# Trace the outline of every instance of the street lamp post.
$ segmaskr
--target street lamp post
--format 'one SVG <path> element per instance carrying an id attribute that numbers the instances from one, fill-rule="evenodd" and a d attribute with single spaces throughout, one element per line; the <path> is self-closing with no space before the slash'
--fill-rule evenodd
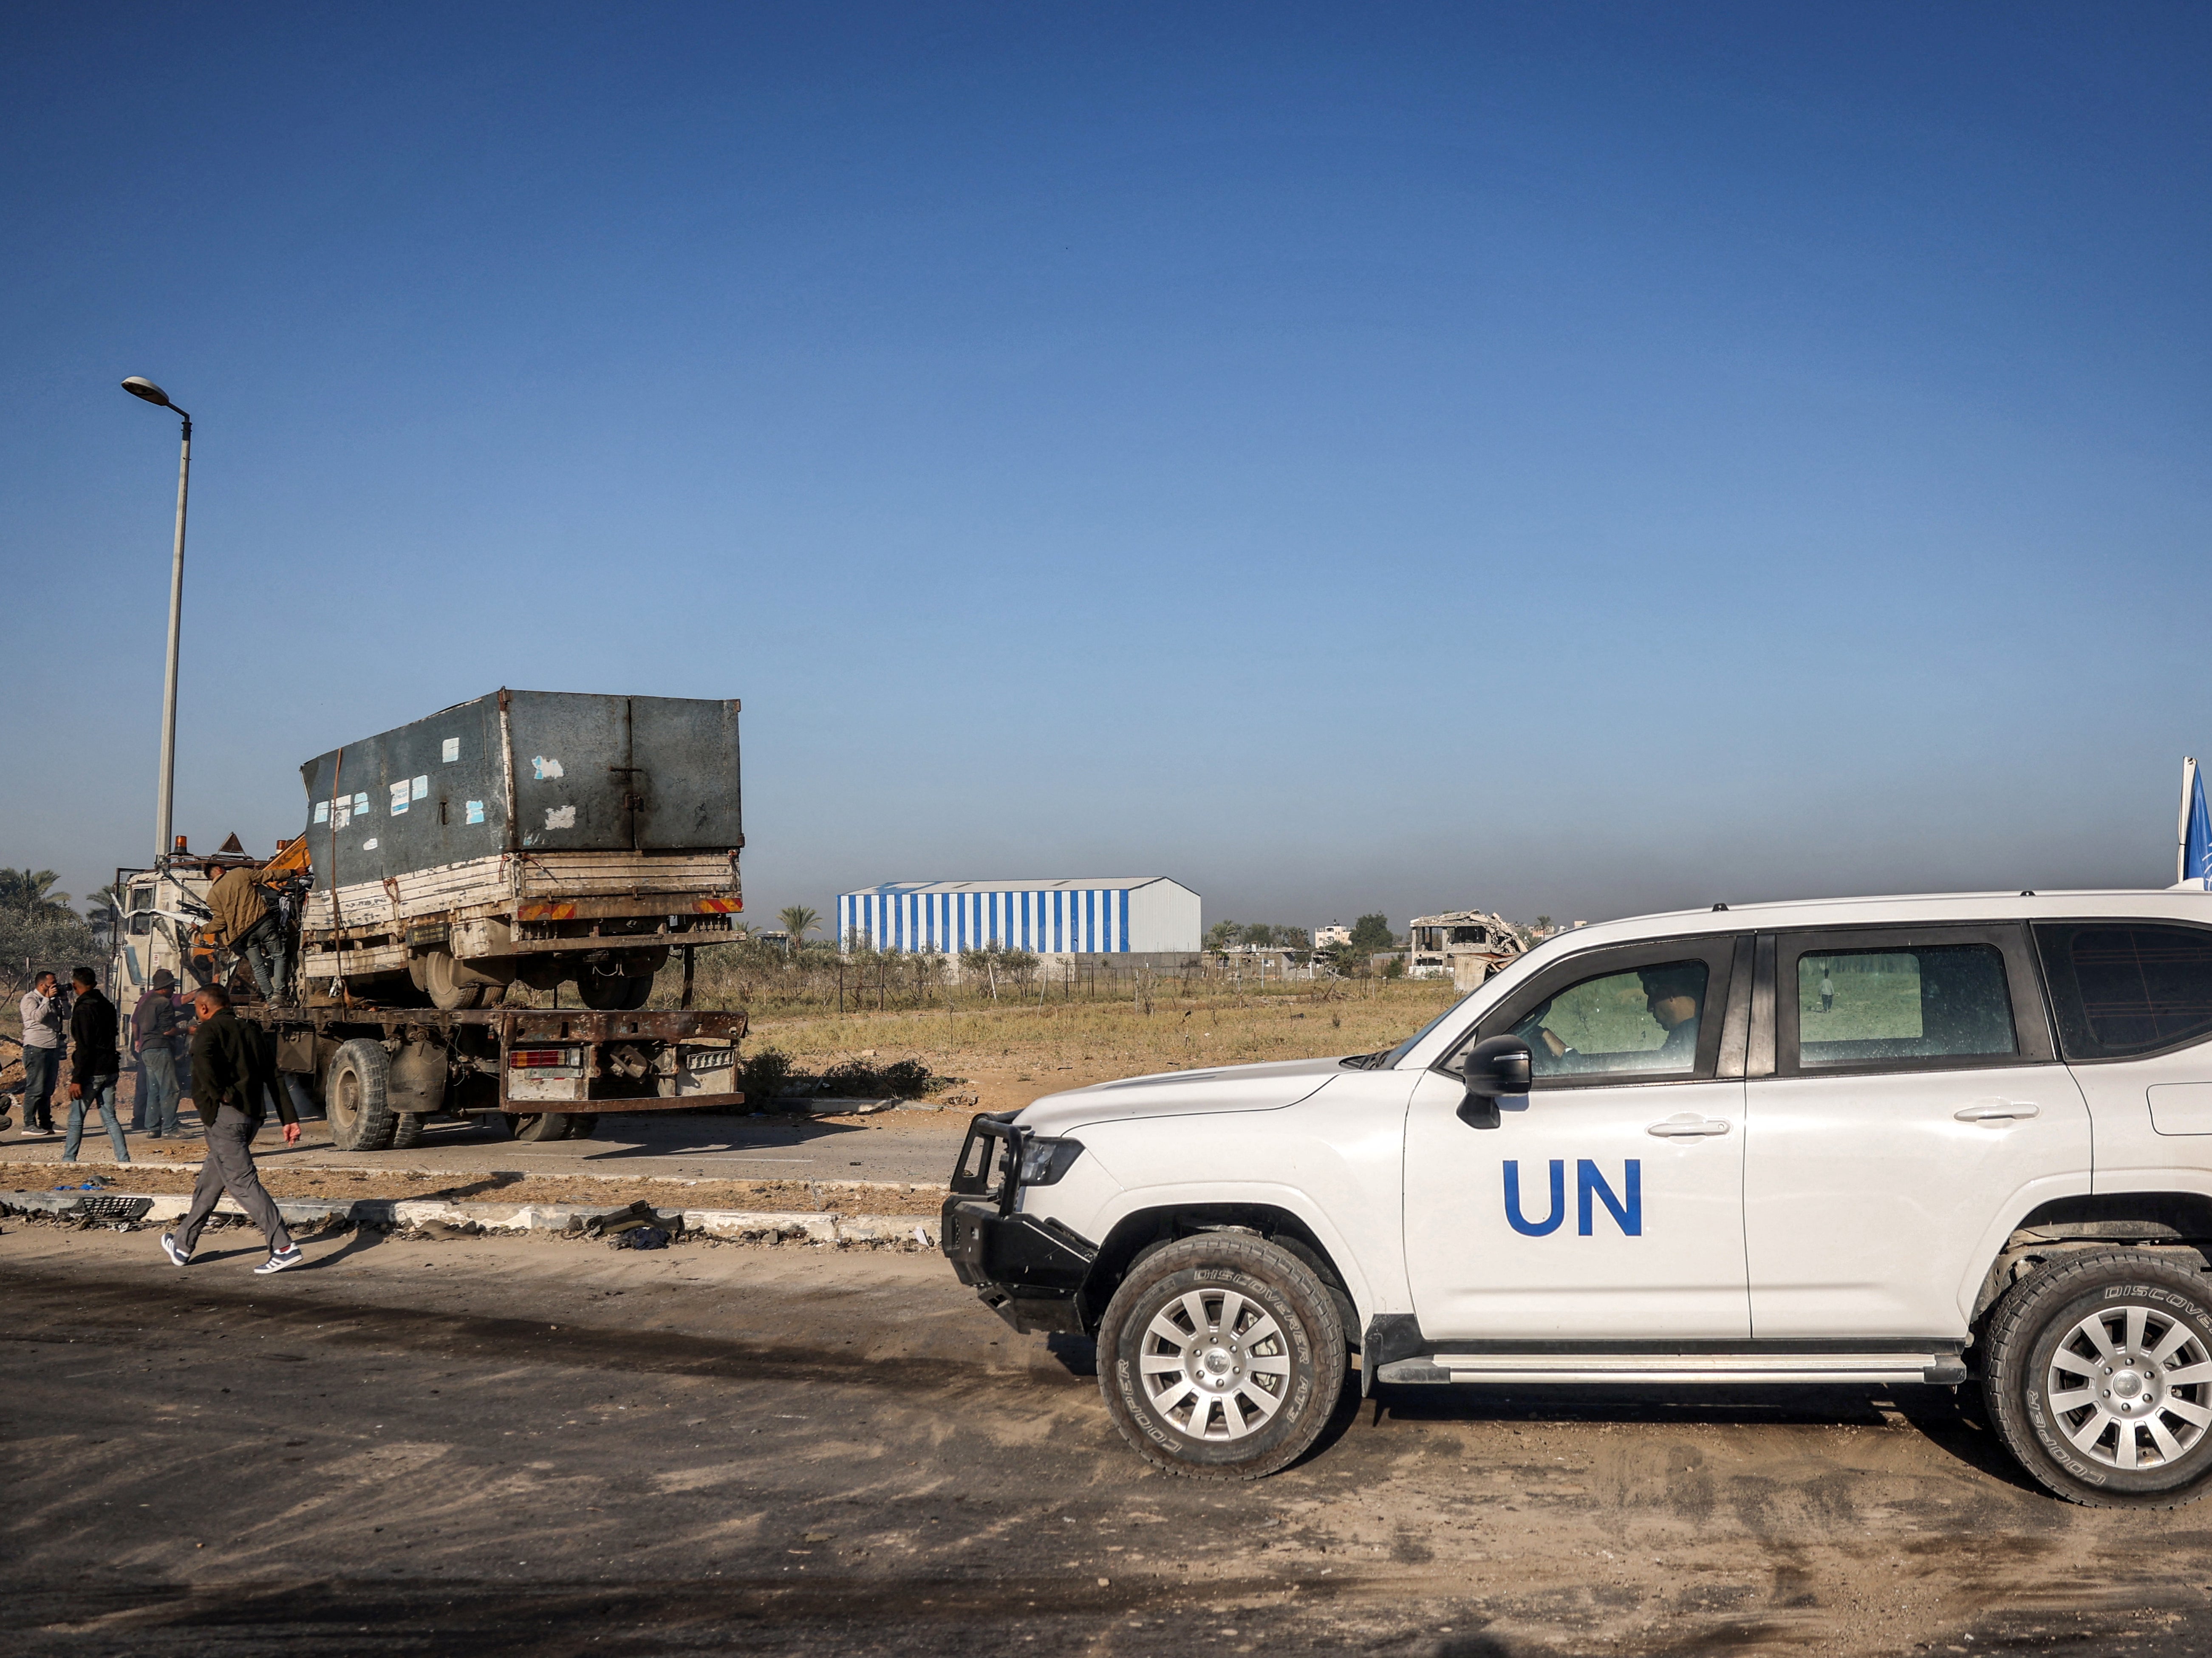
<path id="1" fill-rule="evenodd" d="M 172 840 L 177 693 L 178 689 L 181 602 L 192 422 L 188 413 L 173 404 L 160 387 L 146 379 L 133 376 L 121 381 L 122 388 L 141 399 L 179 414 L 182 422 L 179 474 L 173 545 L 157 814 L 156 864 L 172 852 Z"/>

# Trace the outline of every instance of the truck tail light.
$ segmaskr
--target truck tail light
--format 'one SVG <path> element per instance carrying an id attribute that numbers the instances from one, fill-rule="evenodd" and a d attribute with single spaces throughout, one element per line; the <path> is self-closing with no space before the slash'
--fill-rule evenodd
<path id="1" fill-rule="evenodd" d="M 507 1059 L 510 1068 L 521 1069 L 581 1066 L 581 1050 L 578 1048 L 533 1048 L 512 1049 Z"/>

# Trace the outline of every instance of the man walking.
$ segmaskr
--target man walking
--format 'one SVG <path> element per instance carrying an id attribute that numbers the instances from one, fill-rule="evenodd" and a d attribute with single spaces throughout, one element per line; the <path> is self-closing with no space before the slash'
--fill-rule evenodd
<path id="1" fill-rule="evenodd" d="M 22 1098 L 25 1138 L 52 1136 L 50 1102 L 58 1079 L 63 1042 L 63 1016 L 57 975 L 48 970 L 39 974 L 21 1003 L 24 1045 L 25 1086 Z"/>
<path id="2" fill-rule="evenodd" d="M 88 1106 L 98 1104 L 118 1165 L 131 1163 L 125 1136 L 115 1109 L 115 1093 L 120 1069 L 116 1009 L 98 988 L 97 975 L 87 966 L 73 969 L 74 1005 L 70 1017 L 71 1078 L 69 1090 L 70 1105 L 62 1162 L 76 1163 Z"/>
<path id="3" fill-rule="evenodd" d="M 205 1152 L 190 1209 L 177 1232 L 162 1234 L 161 1245 L 174 1266 L 187 1266 L 199 1235 L 222 1193 L 227 1190 L 267 1237 L 270 1254 L 255 1272 L 264 1276 L 299 1264 L 303 1258 L 258 1177 L 249 1145 L 264 1117 L 264 1094 L 273 1094 L 287 1144 L 297 1144 L 301 1130 L 287 1090 L 269 1088 L 274 1074 L 253 1032 L 235 1017 L 225 991 L 213 985 L 201 989 L 194 999 L 200 1023 L 190 1046 L 196 1099 L 205 1130 Z"/>
<path id="4" fill-rule="evenodd" d="M 141 1065 L 143 1126 L 149 1139 L 173 1138 L 179 1133 L 178 1110 L 180 1090 L 177 1064 L 183 1025 L 173 992 L 175 979 L 167 969 L 155 970 L 133 1014 L 133 1045 Z"/>

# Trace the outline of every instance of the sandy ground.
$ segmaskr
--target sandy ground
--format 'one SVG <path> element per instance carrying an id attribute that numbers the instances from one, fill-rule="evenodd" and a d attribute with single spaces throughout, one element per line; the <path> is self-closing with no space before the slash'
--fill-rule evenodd
<path id="1" fill-rule="evenodd" d="M 0 1241 L 0 1394 L 19 1403 L 7 1436 L 0 1645 L 27 1655 L 531 1654 L 1382 1653 L 1460 1658 L 1611 1654 L 2212 1653 L 2212 1533 L 2201 1510 L 2140 1515 L 2072 1509 L 2026 1486 L 1974 1416 L 1944 1390 L 1719 1389 L 1665 1401 L 1608 1391 L 1411 1390 L 1343 1411 L 1314 1458 L 1256 1485 L 1202 1485 L 1152 1473 L 1119 1442 L 1099 1404 L 1086 1343 L 1011 1334 L 927 1255 L 692 1245 L 647 1255 L 574 1242 L 414 1243 L 368 1233 L 311 1242 L 309 1268 L 257 1281 L 252 1234 L 211 1234 L 191 1269 L 167 1267 L 146 1234 L 78 1233 L 8 1222 Z"/>

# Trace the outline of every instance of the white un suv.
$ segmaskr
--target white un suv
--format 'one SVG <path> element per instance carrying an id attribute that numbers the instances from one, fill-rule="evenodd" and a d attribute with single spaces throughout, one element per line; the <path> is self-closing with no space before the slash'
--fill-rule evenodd
<path id="1" fill-rule="evenodd" d="M 1095 1333 L 1106 1408 L 1139 1454 L 1178 1473 L 1246 1478 L 1282 1468 L 1315 1442 L 1358 1355 L 1360 1386 L 1577 1382 L 1980 1384 L 1996 1430 L 2033 1476 L 2061 1497 L 2101 1505 L 2175 1506 L 2203 1493 L 2212 1452 L 2212 895 L 2176 891 L 1978 895 L 1728 907 L 1590 926 L 1540 945 L 1397 1048 L 1373 1054 L 1152 1076 L 1077 1090 L 972 1122 L 944 1216 L 943 1246 L 957 1272 L 1018 1330 Z"/>

